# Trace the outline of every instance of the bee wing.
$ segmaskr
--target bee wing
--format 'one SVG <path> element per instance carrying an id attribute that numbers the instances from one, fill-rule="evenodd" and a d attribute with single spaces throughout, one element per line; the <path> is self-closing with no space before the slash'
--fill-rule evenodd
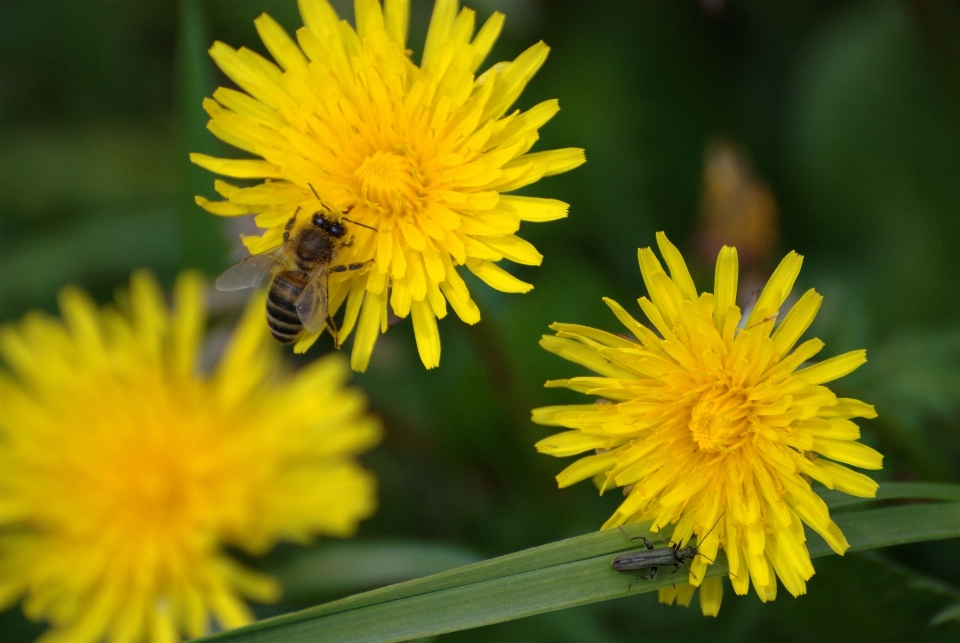
<path id="1" fill-rule="evenodd" d="M 326 262 L 322 262 L 311 274 L 306 286 L 294 303 L 296 309 L 301 322 L 306 330 L 310 332 L 317 332 L 325 325 L 328 314 L 328 266 Z"/>
<path id="2" fill-rule="evenodd" d="M 231 291 L 254 287 L 260 287 L 284 253 L 284 248 L 282 247 L 273 251 L 250 256 L 234 264 L 225 270 L 217 279 L 215 283 L 217 290 L 224 291 Z"/>

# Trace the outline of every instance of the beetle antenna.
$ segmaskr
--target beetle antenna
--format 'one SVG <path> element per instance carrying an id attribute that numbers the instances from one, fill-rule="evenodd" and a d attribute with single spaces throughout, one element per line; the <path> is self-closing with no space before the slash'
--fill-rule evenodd
<path id="1" fill-rule="evenodd" d="M 691 568 L 681 561 L 679 564 L 683 566 L 688 571 L 689 575 L 695 579 L 696 579 L 695 575 L 693 573 Z"/>
<path id="2" fill-rule="evenodd" d="M 739 577 L 730 571 L 728 567 L 724 566 L 723 564 L 710 559 L 704 555 L 697 552 L 696 556 L 697 555 L 702 556 L 706 560 L 712 564 L 715 564 L 721 567 L 725 571 L 735 577 Z"/>
<path id="3" fill-rule="evenodd" d="M 725 510 L 718 518 L 714 525 L 710 529 L 703 537 L 698 537 L 698 541 L 697 548 L 699 549 L 700 544 L 705 541 L 706 537 L 715 529 L 725 514 Z"/>
<path id="4" fill-rule="evenodd" d="M 378 229 L 368 225 L 349 219 L 345 217 L 340 217 L 341 220 L 349 222 L 359 226 L 364 227 L 370 229 L 374 231 L 378 231 Z"/>

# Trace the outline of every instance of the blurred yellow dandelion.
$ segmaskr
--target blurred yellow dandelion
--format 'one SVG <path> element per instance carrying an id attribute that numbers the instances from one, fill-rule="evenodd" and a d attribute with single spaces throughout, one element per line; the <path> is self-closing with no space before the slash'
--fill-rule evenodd
<path id="1" fill-rule="evenodd" d="M 329 295 L 331 314 L 346 302 L 340 337 L 344 339 L 356 328 L 351 363 L 355 370 L 366 370 L 377 337 L 387 329 L 387 304 L 401 319 L 411 315 L 420 357 L 427 369 L 439 365 L 440 347 L 437 319 L 445 317 L 447 301 L 462 320 L 474 325 L 481 315 L 456 267 L 463 266 L 497 291 L 523 293 L 533 288 L 496 265 L 502 259 L 538 266 L 543 258 L 531 244 L 516 235 L 522 221 L 541 222 L 566 217 L 568 205 L 556 200 L 504 194 L 548 176 L 568 171 L 585 162 L 583 150 L 571 148 L 528 153 L 538 138 L 538 131 L 559 109 L 556 99 L 545 101 L 524 112 L 507 112 L 546 59 L 549 49 L 540 41 L 511 62 L 497 63 L 479 76 L 475 74 L 501 32 L 504 16 L 495 12 L 474 36 L 475 11 L 457 9 L 457 0 L 436 0 L 420 66 L 414 64 L 406 47 L 409 7 L 406 0 L 355 0 L 356 30 L 338 16 L 325 0 L 300 0 L 299 9 L 306 26 L 296 32 L 296 44 L 272 18 L 261 14 L 255 25 L 276 64 L 245 48 L 236 50 L 218 41 L 209 51 L 218 65 L 243 91 L 220 88 L 203 104 L 211 119 L 207 127 L 219 138 L 260 158 L 234 161 L 193 153 L 192 162 L 226 177 L 265 180 L 254 187 L 240 187 L 218 180 L 214 185 L 225 201 L 196 200 L 207 211 L 222 216 L 253 214 L 264 235 L 243 239 L 248 251 L 257 255 L 280 245 L 285 226 L 295 216 L 294 230 L 309 223 L 309 215 L 325 207 L 359 225 L 348 226 L 354 242 L 340 252 L 340 264 L 372 262 L 367 269 L 330 274 Z M 294 348 L 304 352 L 320 333 L 304 333 Z"/>
<path id="2" fill-rule="evenodd" d="M 804 293 L 779 324 L 775 323 L 800 271 L 802 258 L 791 251 L 774 272 L 746 320 L 736 305 L 738 262 L 736 249 L 724 246 L 717 259 L 714 292 L 698 294 L 682 256 L 661 232 L 656 237 L 670 276 L 649 247 L 639 250 L 640 270 L 650 296 L 638 301 L 653 329 L 644 326 L 613 300 L 604 300 L 633 338 L 571 324 L 553 324 L 556 336 L 543 336 L 542 347 L 599 374 L 549 382 L 548 387 L 563 387 L 602 398 L 609 403 L 538 408 L 532 412 L 535 423 L 571 428 L 537 443 L 540 452 L 563 457 L 596 450 L 572 464 L 557 476 L 561 488 L 592 477 L 601 489 L 622 486 L 627 497 L 603 528 L 652 519 L 653 531 L 676 522 L 673 540 L 686 544 L 695 534 L 701 538 L 719 520 L 714 534 L 697 546 L 712 561 L 722 544 L 736 594 L 746 594 L 751 580 L 762 601 L 775 599 L 778 578 L 793 596 L 805 593 L 805 582 L 815 573 L 805 543 L 803 523 L 822 536 L 834 551 L 841 554 L 849 547 L 822 499 L 811 489 L 810 480 L 858 497 L 874 497 L 878 483 L 838 463 L 869 469 L 881 469 L 882 455 L 861 443 L 859 427 L 850 419 L 876 417 L 873 407 L 858 400 L 838 397 L 824 384 L 848 374 L 866 361 L 865 350 L 854 351 L 801 368 L 824 347 L 818 338 L 795 345 L 813 321 L 823 298 L 812 289 Z M 691 565 L 690 585 L 661 590 L 661 601 L 688 604 L 709 563 L 699 555 Z M 717 615 L 723 595 L 720 577 L 702 582 L 701 603 L 704 614 Z"/>
<path id="3" fill-rule="evenodd" d="M 26 615 L 52 623 L 43 640 L 85 643 L 99 640 L 167 642 L 208 633 L 213 620 L 224 629 L 252 620 L 243 598 L 261 602 L 276 600 L 280 588 L 274 579 L 243 567 L 225 552 L 225 545 L 260 554 L 279 540 L 306 542 L 317 534 L 348 536 L 375 508 L 375 481 L 353 458 L 378 440 L 380 429 L 375 419 L 363 413 L 364 396 L 343 386 L 349 368 L 338 357 L 319 360 L 292 375 L 280 372 L 277 352 L 262 322 L 262 298 L 247 310 L 212 373 L 198 373 L 205 315 L 200 277 L 188 272 L 178 280 L 171 314 L 153 277 L 138 272 L 117 308 L 97 309 L 85 294 L 70 287 L 60 297 L 63 322 L 37 313 L 0 330 L 0 350 L 10 370 L 0 376 L 0 463 L 5 481 L 0 489 L 0 606 L 22 598 Z"/>

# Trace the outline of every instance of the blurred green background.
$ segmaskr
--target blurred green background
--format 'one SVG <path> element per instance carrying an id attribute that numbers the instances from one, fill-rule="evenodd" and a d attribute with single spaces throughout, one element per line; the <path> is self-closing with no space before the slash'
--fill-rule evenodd
<path id="1" fill-rule="evenodd" d="M 312 549 L 282 547 L 256 565 L 285 579 L 285 602 L 259 610 L 262 616 L 597 529 L 619 502 L 618 492 L 600 498 L 588 482 L 560 492 L 552 479 L 568 462 L 536 454 L 532 443 L 552 432 L 528 422 L 531 407 L 584 400 L 571 392 L 542 389 L 544 380 L 577 375 L 581 370 L 539 349 L 537 341 L 553 320 L 581 323 L 620 332 L 600 298 L 611 295 L 629 308 L 644 291 L 636 263 L 636 247 L 654 244 L 654 231 L 663 230 L 688 254 L 700 289 L 710 289 L 717 242 L 737 243 L 744 259 L 744 304 L 784 253 L 793 248 L 806 257 L 798 288 L 816 287 L 826 298 L 814 332 L 828 343 L 824 356 L 866 346 L 870 362 L 835 388 L 876 404 L 881 418 L 863 423 L 864 439 L 887 456 L 879 480 L 960 481 L 960 5 L 954 2 L 561 2 L 526 0 L 479 0 L 469 3 L 483 18 L 495 9 L 507 14 L 506 30 L 489 61 L 510 59 L 541 38 L 552 47 L 551 57 L 517 105 L 522 108 L 556 96 L 563 110 L 543 130 L 538 148 L 586 147 L 588 163 L 570 174 L 544 180 L 524 192 L 570 202 L 570 218 L 521 230 L 546 256 L 541 268 L 507 267 L 536 288 L 528 295 L 506 295 L 470 281 L 484 320 L 470 328 L 451 315 L 440 324 L 444 352 L 439 370 L 424 372 L 407 321 L 380 338 L 369 371 L 355 378 L 387 425 L 386 442 L 364 459 L 381 481 L 381 508 L 352 542 L 327 541 Z M 181 268 L 195 265 L 213 277 L 237 255 L 237 229 L 195 207 L 193 194 L 212 195 L 212 175 L 187 163 L 189 151 L 231 155 L 206 129 L 200 100 L 226 81 L 205 54 L 215 38 L 264 52 L 251 21 L 265 10 L 293 32 L 301 25 L 294 0 L 189 0 L 173 2 L 5 0 L 1 7 L 0 319 L 11 322 L 33 307 L 55 311 L 56 292 L 67 283 L 79 283 L 104 302 L 137 266 L 151 267 L 168 286 Z M 894 548 L 872 556 L 820 559 L 807 596 L 763 605 L 753 596 L 735 599 L 729 585 L 719 619 L 703 619 L 695 602 L 689 610 L 659 606 L 651 593 L 441 637 L 443 641 L 591 642 L 659 641 L 957 641 L 960 623 L 928 624 L 935 615 L 960 599 L 960 542 L 950 541 Z M 4 643 L 32 640 L 40 630 L 13 609 L 0 616 Z M 411 45 L 418 60 L 432 2 L 412 0 Z M 217 304 L 217 323 L 233 323 L 238 301 L 226 299 Z M 326 339 L 311 351 L 307 359 L 333 349 Z M 341 16 L 353 19 L 350 5 L 334 1 Z"/>

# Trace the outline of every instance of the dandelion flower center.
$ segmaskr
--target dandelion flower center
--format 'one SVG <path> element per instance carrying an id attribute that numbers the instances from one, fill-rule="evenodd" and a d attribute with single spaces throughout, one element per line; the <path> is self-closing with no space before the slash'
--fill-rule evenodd
<path id="1" fill-rule="evenodd" d="M 727 381 L 719 380 L 708 388 L 690 408 L 688 425 L 693 439 L 702 451 L 713 453 L 733 449 L 749 429 L 749 423 L 745 420 L 749 409 L 745 405 L 746 399 L 742 387 L 731 387 Z"/>
<path id="2" fill-rule="evenodd" d="M 165 526 L 182 522 L 189 515 L 188 492 L 192 482 L 198 482 L 185 475 L 186 471 L 166 452 L 156 453 L 145 451 L 130 455 L 123 468 L 124 484 L 105 484 L 102 493 L 105 505 L 109 505 L 113 510 L 112 520 L 120 521 L 126 517 L 143 525 L 161 529 Z"/>
<path id="3" fill-rule="evenodd" d="M 410 158 L 392 152 L 379 150 L 363 160 L 354 174 L 359 183 L 359 194 L 367 202 L 369 207 L 376 207 L 399 214 L 411 206 L 419 198 L 419 187 L 415 179 Z"/>

